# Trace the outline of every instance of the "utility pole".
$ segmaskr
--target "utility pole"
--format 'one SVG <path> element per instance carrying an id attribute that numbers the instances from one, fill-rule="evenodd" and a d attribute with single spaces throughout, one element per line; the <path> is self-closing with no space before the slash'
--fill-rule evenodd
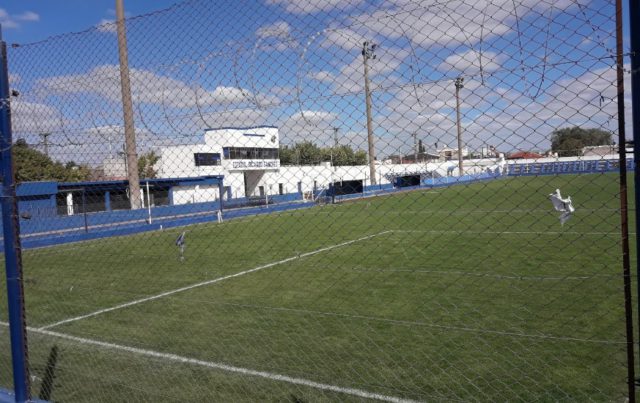
<path id="1" fill-rule="evenodd" d="M 127 177 L 129 185 L 129 194 L 131 209 L 137 209 L 141 208 L 141 196 L 139 179 L 137 167 L 138 165 L 138 159 L 136 147 L 135 131 L 133 117 L 133 109 L 131 95 L 126 36 L 126 29 L 125 25 L 123 0 L 116 0 L 117 33 L 119 54 L 121 87 L 124 123 L 125 139 L 126 165 L 132 169 L 127 169 Z"/>
<path id="2" fill-rule="evenodd" d="M 414 139 L 414 163 L 417 163 L 418 161 L 418 154 L 419 150 L 418 149 L 417 134 L 415 131 L 412 135 L 412 136 Z"/>
<path id="3" fill-rule="evenodd" d="M 48 137 L 52 134 L 50 133 L 39 133 L 40 137 L 42 137 L 43 141 L 44 148 L 44 152 L 47 157 L 49 156 L 48 143 Z"/>
<path id="4" fill-rule="evenodd" d="M 370 171 L 371 185 L 376 185 L 375 164 L 375 155 L 373 139 L 373 134 L 371 110 L 371 97 L 368 73 L 368 61 L 376 58 L 374 52 L 377 46 L 376 44 L 370 44 L 367 40 L 363 44 L 362 52 L 364 68 L 365 92 L 366 108 L 367 120 L 368 142 L 369 165 Z"/>
<path id="5" fill-rule="evenodd" d="M 460 113 L 460 106 L 459 91 L 463 87 L 464 77 L 459 77 L 455 80 L 455 84 L 456 92 L 455 90 L 456 100 L 456 109 L 457 131 L 458 154 L 459 168 L 459 176 L 463 176 L 463 166 L 462 143 L 462 135 Z"/>
<path id="6" fill-rule="evenodd" d="M 334 144 L 332 148 L 331 149 L 331 154 L 332 166 L 335 171 L 335 166 L 333 158 L 334 158 L 333 155 L 334 152 L 337 152 L 338 140 L 338 132 L 339 128 L 338 127 L 334 127 L 333 129 L 334 135 Z"/>

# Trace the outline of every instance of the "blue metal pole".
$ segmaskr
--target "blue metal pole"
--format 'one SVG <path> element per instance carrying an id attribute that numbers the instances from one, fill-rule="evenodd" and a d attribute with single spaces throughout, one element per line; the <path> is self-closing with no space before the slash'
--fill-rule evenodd
<path id="1" fill-rule="evenodd" d="M 640 161 L 640 0 L 629 0 L 630 38 L 631 51 L 630 55 L 631 63 L 631 88 L 632 110 L 632 127 L 634 150 L 634 171 L 635 215 L 636 233 L 640 227 L 640 214 L 638 214 L 638 207 L 640 203 L 640 164 L 637 163 Z M 640 312 L 640 271 L 640 258 L 637 262 L 636 272 L 637 288 L 638 312 Z M 636 254 L 640 253 L 640 236 L 636 236 Z M 640 316 L 639 318 L 639 332 L 640 330 Z"/>
<path id="2" fill-rule="evenodd" d="M 224 185 L 223 178 L 219 178 L 218 182 L 219 196 L 219 209 L 222 214 L 224 206 L 225 205 L 223 205 L 224 191 Z"/>
<path id="3" fill-rule="evenodd" d="M 22 274 L 21 247 L 19 235 L 19 217 L 17 204 L 15 180 L 12 159 L 12 143 L 10 101 L 10 94 L 8 76 L 7 49 L 6 43 L 2 40 L 0 28 L 0 168 L 2 172 L 2 193 L 0 197 L 0 203 L 2 210 L 7 290 L 8 294 L 8 306 L 14 387 L 16 402 L 25 402 L 30 400 L 30 394 L 26 336 L 26 328 Z"/>

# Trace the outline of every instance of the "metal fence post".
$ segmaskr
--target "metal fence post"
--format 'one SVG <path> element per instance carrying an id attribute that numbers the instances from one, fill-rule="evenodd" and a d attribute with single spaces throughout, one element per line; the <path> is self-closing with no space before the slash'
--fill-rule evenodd
<path id="1" fill-rule="evenodd" d="M 627 351 L 628 402 L 635 403 L 635 375 L 633 329 L 632 296 L 628 218 L 628 196 L 626 161 L 624 99 L 623 44 L 622 21 L 622 0 L 616 0 L 616 59 L 617 87 L 618 127 L 619 163 L 621 222 L 621 237 L 623 273 L 624 298 Z M 594 168 L 598 170 L 598 163 Z"/>
<path id="2" fill-rule="evenodd" d="M 223 209 L 223 200 L 225 193 L 225 191 L 223 179 L 219 179 L 218 183 L 219 201 L 219 211 L 222 211 Z"/>
<path id="3" fill-rule="evenodd" d="M 84 223 L 85 233 L 88 233 L 88 221 L 86 207 L 87 209 L 86 200 L 86 190 L 83 186 L 82 191 L 82 208 Z"/>
<path id="4" fill-rule="evenodd" d="M 640 165 L 636 162 L 640 160 L 640 123 L 640 88 L 640 27 L 638 23 L 640 19 L 640 3 L 636 0 L 629 0 L 630 41 L 631 51 L 630 57 L 631 61 L 631 88 L 632 110 L 632 127 L 634 150 L 634 166 L 635 206 L 636 212 L 635 219 L 636 229 L 640 227 L 640 217 L 637 213 L 638 205 L 640 201 Z M 640 313 L 640 282 L 637 283 L 638 293 L 636 297 L 638 300 L 638 308 Z M 636 281 L 640 276 L 640 262 L 638 260 L 636 270 Z M 640 237 L 636 236 L 636 254 L 640 249 Z M 624 147 L 626 145 L 622 144 L 620 146 Z M 640 318 L 639 320 L 639 330 L 640 328 Z"/>
<path id="5" fill-rule="evenodd" d="M 2 40 L 0 31 L 0 157 L 0 167 L 2 171 L 2 193 L 0 197 L 0 202 L 2 209 L 2 215 L 8 300 L 8 307 L 12 360 L 13 377 L 16 402 L 24 402 L 30 400 L 29 374 L 27 354 L 26 329 L 22 275 L 21 247 L 19 235 L 19 218 L 12 158 L 12 137 L 11 128 L 10 97 L 6 43 Z"/>

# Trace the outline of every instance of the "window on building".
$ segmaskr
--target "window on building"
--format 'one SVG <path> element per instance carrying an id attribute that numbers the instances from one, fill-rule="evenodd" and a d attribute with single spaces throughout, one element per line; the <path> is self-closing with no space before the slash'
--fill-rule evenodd
<path id="1" fill-rule="evenodd" d="M 156 188 L 155 187 L 150 189 L 151 203 L 152 206 L 164 206 L 169 205 L 169 189 L 160 187 Z"/>
<path id="2" fill-rule="evenodd" d="M 279 195 L 283 195 L 284 194 L 284 190 L 283 185 L 282 183 L 279 183 L 278 186 Z"/>
<path id="3" fill-rule="evenodd" d="M 112 210 L 126 210 L 130 209 L 130 204 L 126 189 L 119 189 L 110 191 L 110 204 Z"/>
<path id="4" fill-rule="evenodd" d="M 68 193 L 72 193 L 72 207 L 74 214 L 91 213 L 104 211 L 106 210 L 105 199 L 105 192 L 101 190 L 93 190 L 72 189 L 68 190 L 64 190 L 56 195 L 56 201 L 57 211 L 59 215 L 67 215 L 69 211 L 67 204 L 68 203 L 67 198 Z"/>
<path id="5" fill-rule="evenodd" d="M 221 159 L 219 153 L 194 153 L 195 166 L 216 166 L 221 164 Z"/>
<path id="6" fill-rule="evenodd" d="M 223 150 L 223 154 L 226 159 L 238 160 L 247 159 L 278 159 L 278 148 L 261 148 L 239 147 L 224 147 Z"/>

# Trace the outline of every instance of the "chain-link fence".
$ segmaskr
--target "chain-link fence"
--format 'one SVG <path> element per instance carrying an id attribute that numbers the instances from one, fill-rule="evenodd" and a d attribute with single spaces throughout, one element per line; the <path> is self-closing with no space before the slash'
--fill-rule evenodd
<path id="1" fill-rule="evenodd" d="M 8 49 L 15 174 L 20 234 L 28 356 L 26 376 L 31 396 L 54 401 L 420 401 L 633 400 L 633 362 L 629 366 L 630 280 L 622 251 L 627 243 L 625 170 L 634 170 L 633 143 L 625 142 L 624 130 L 631 130 L 630 93 L 630 66 L 616 30 L 616 5 L 609 1 L 503 1 L 307 0 L 221 1 L 191 0 L 163 10 Z M 13 389 L 6 300 L 2 299 L 1 387 Z"/>

